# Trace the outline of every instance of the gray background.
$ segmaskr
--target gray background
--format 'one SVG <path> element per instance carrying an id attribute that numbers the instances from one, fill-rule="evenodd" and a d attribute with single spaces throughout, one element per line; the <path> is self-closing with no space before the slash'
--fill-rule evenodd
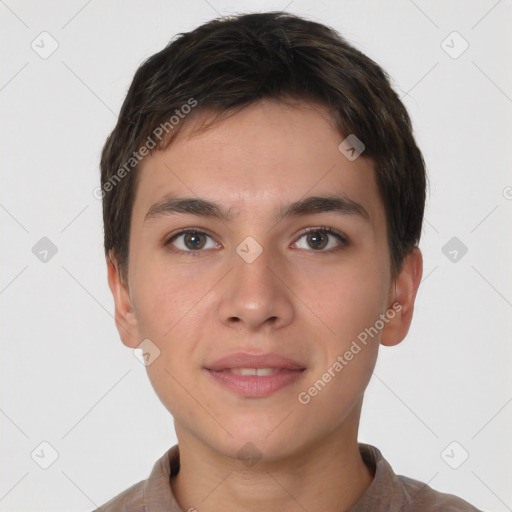
<path id="1" fill-rule="evenodd" d="M 1 248 L 0 301 L 1 308 L 0 511 L 89 511 L 148 475 L 154 463 L 176 440 L 171 417 L 153 392 L 143 366 L 120 341 L 113 319 L 113 301 L 107 284 L 102 245 L 101 203 L 92 195 L 99 182 L 98 162 L 102 145 L 111 129 L 137 66 L 178 32 L 187 31 L 212 18 L 229 13 L 284 9 L 331 25 L 389 72 L 413 119 L 416 135 L 428 166 L 431 186 L 421 247 L 425 260 L 424 279 L 419 291 L 415 316 L 408 338 L 397 347 L 382 348 L 374 376 L 367 391 L 360 429 L 360 441 L 377 445 L 396 472 L 427 482 L 436 489 L 459 495 L 484 510 L 511 511 L 512 401 L 511 371 L 512 247 L 511 237 L 512 187 L 510 143 L 512 108 L 511 27 L 512 1 L 456 1 L 257 1 L 191 0 L 186 2 L 81 0 L 48 2 L 0 0 L 1 29 L 0 126 L 2 184 L 0 191 Z M 58 251 L 40 259 L 47 244 L 46 236 Z M 53 449 L 59 457 L 52 463 Z"/>

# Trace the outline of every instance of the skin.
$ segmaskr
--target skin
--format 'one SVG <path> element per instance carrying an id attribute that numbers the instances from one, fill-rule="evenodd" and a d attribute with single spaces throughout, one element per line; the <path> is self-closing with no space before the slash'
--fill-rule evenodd
<path id="1" fill-rule="evenodd" d="M 363 155 L 351 162 L 337 149 L 344 137 L 340 136 L 323 106 L 303 103 L 291 106 L 267 100 L 254 104 L 202 131 L 192 131 L 197 120 L 189 120 L 167 150 L 154 153 L 143 161 L 131 221 L 128 286 L 123 285 L 114 259 L 108 262 L 108 281 L 115 301 L 116 323 L 123 343 L 132 349 L 148 338 L 160 349 L 160 355 L 146 370 L 159 399 L 173 415 L 180 451 L 181 469 L 172 482 L 173 493 L 184 510 L 279 510 L 338 511 L 348 509 L 361 497 L 374 477 L 362 460 L 357 447 L 357 435 L 363 395 L 374 368 L 380 345 L 396 345 L 405 338 L 412 318 L 414 302 L 422 271 L 422 257 L 418 248 L 407 255 L 400 275 L 392 279 L 383 203 L 378 193 L 372 162 Z M 265 398 L 244 398 L 219 385 L 203 368 L 205 363 L 237 351 L 256 354 L 274 352 L 302 361 L 307 368 L 299 381 Z M 368 211 L 369 220 L 357 215 L 324 212 L 275 221 L 273 216 L 280 206 L 307 196 L 334 193 L 356 200 Z M 216 201 L 231 209 L 233 220 L 227 221 L 181 213 L 144 222 L 145 214 L 167 193 Z M 305 406 L 298 401 L 298 394 L 308 389 L 347 350 L 358 334 L 371 325 L 397 301 L 402 307 L 375 337 Z M 346 246 L 327 234 L 328 245 L 320 250 L 303 234 L 304 228 L 327 226 L 344 233 L 349 240 Z M 191 255 L 193 245 L 182 235 L 166 247 L 163 243 L 186 226 L 206 231 L 204 248 Z M 235 248 L 249 235 L 264 249 L 261 255 L 250 264 L 238 255 Z M 247 442 L 253 443 L 262 458 L 249 468 L 236 455 Z"/>

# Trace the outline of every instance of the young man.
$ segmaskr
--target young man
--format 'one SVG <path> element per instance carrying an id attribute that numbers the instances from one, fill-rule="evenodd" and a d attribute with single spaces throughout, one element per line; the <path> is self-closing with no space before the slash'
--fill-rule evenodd
<path id="1" fill-rule="evenodd" d="M 149 378 L 159 398 L 173 416 L 178 443 L 157 461 L 150 476 L 110 500 L 99 510 L 134 512 L 254 510 L 268 511 L 476 511 L 474 507 L 454 495 L 443 494 L 418 481 L 396 475 L 377 448 L 357 442 L 361 404 L 376 361 L 379 345 L 398 345 L 407 334 L 422 273 L 422 257 L 418 248 L 424 208 L 426 179 L 423 158 L 413 138 L 410 119 L 382 69 L 326 26 L 283 13 L 262 13 L 212 21 L 180 37 L 145 62 L 136 73 L 115 128 L 105 145 L 101 159 L 103 208 L 109 284 L 114 297 L 116 324 L 125 346 L 142 349 Z"/>

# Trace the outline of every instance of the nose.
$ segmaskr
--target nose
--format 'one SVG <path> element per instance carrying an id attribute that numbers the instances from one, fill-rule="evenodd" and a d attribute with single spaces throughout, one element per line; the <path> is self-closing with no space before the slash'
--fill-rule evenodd
<path id="1" fill-rule="evenodd" d="M 286 270 L 283 264 L 276 255 L 272 256 L 271 251 L 264 248 L 262 253 L 253 261 L 249 262 L 234 251 L 232 269 L 222 282 L 218 312 L 220 321 L 230 327 L 255 331 L 262 331 L 282 328 L 292 323 L 294 316 L 293 294 L 287 282 Z"/>

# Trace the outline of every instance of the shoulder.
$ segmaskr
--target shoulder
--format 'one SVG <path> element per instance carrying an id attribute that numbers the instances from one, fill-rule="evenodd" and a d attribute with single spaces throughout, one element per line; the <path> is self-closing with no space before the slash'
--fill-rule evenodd
<path id="1" fill-rule="evenodd" d="M 402 475 L 396 475 L 394 482 L 395 492 L 400 494 L 400 498 L 403 503 L 403 512 L 431 511 L 454 512 L 480 512 L 477 508 L 461 498 L 452 494 L 445 493 L 435 490 L 425 483 Z"/>
<path id="2" fill-rule="evenodd" d="M 144 512 L 144 508 L 143 491 L 146 480 L 142 480 L 115 496 L 106 503 L 92 512 L 122 512 L 126 511 L 135 512 Z"/>
<path id="3" fill-rule="evenodd" d="M 170 482 L 170 478 L 179 471 L 179 449 L 178 445 L 174 445 L 162 456 L 154 463 L 153 468 L 149 476 L 146 480 L 142 480 L 120 493 L 103 505 L 91 512 L 146 512 L 150 510 L 157 511 L 166 510 L 170 512 L 182 511 L 181 510 L 173 495 Z M 165 508 L 162 508 L 163 504 L 165 504 Z"/>
<path id="4" fill-rule="evenodd" d="M 409 477 L 395 474 L 391 466 L 375 446 L 359 443 L 359 449 L 362 457 L 367 466 L 371 468 L 374 473 L 374 480 L 363 496 L 351 510 L 351 512 L 360 512 L 368 510 L 412 512 L 482 512 L 461 498 L 451 494 L 443 493 L 432 488 L 427 484 Z"/>

